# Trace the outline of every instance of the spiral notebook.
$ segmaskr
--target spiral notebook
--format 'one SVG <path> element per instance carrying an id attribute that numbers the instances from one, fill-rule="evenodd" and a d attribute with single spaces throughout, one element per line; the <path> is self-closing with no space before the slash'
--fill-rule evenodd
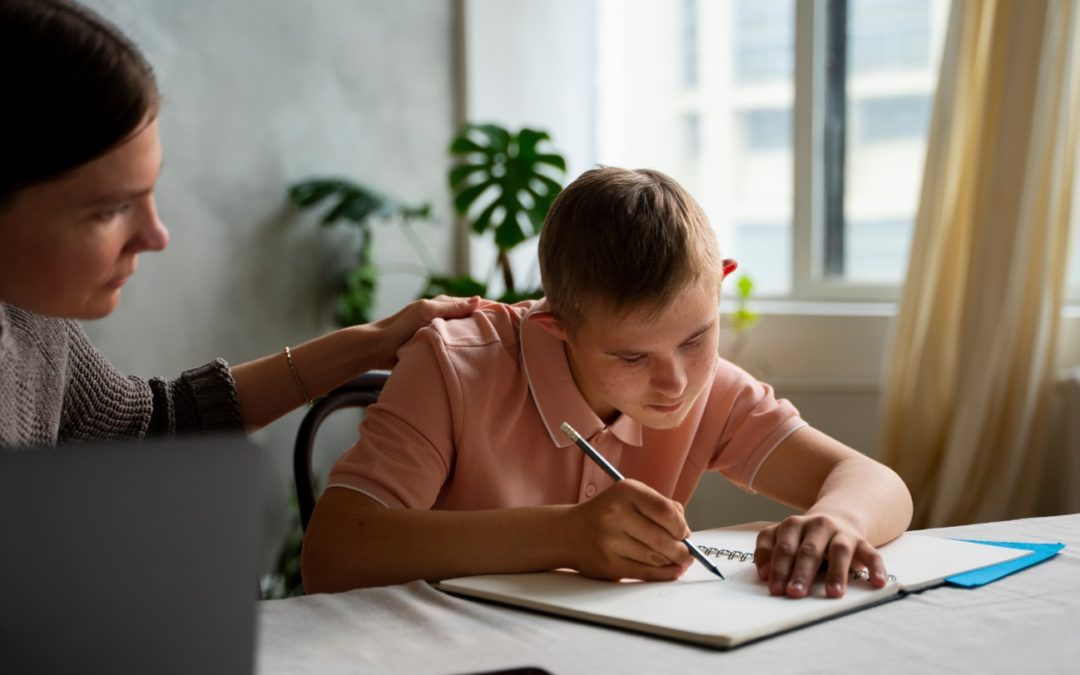
<path id="1" fill-rule="evenodd" d="M 434 585 L 441 590 L 454 594 L 724 649 L 848 613 L 944 583 L 948 577 L 1031 555 L 1028 551 L 908 533 L 880 549 L 891 579 L 884 588 L 874 588 L 863 579 L 853 579 L 842 598 L 826 598 L 821 577 L 815 582 L 808 597 L 796 600 L 769 595 L 766 585 L 758 579 L 753 557 L 757 532 L 767 523 L 750 524 L 695 532 L 691 538 L 721 570 L 726 580 L 719 580 L 697 563 L 674 582 L 600 581 L 566 570 L 526 574 L 486 575 L 445 580 Z"/>

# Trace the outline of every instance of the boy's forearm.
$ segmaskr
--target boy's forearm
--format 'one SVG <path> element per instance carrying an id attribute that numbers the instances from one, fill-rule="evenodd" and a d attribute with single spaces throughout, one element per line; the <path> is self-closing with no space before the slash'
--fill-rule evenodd
<path id="1" fill-rule="evenodd" d="M 866 457 L 859 456 L 845 459 L 833 467 L 823 483 L 817 500 L 807 511 L 807 515 L 826 514 L 845 519 L 859 530 L 873 546 L 880 546 L 899 536 L 910 524 L 913 509 L 910 493 L 900 477 L 889 468 Z"/>
<path id="2" fill-rule="evenodd" d="M 539 571 L 569 565 L 563 526 L 569 506 L 550 506 L 470 512 L 391 509 L 375 506 L 355 507 L 356 502 L 367 498 L 342 488 L 331 488 L 322 498 L 305 537 L 302 565 L 304 587 L 307 592 L 337 592 L 354 588 L 402 583 L 419 579 L 432 581 L 464 575 Z"/>
<path id="3" fill-rule="evenodd" d="M 876 547 L 898 537 L 909 525 L 912 514 L 912 505 L 910 493 L 900 477 L 890 469 L 811 427 L 803 427 L 792 434 L 779 445 L 761 467 L 754 485 L 760 493 L 812 515 L 826 515 L 842 520 Z"/>

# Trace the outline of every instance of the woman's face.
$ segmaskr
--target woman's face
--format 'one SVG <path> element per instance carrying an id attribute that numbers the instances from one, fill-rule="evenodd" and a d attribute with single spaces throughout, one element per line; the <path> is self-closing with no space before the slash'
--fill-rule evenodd
<path id="1" fill-rule="evenodd" d="M 84 319 L 103 318 L 118 306 L 122 286 L 135 271 L 139 252 L 164 250 L 169 234 L 158 218 L 152 192 L 160 170 L 162 156 L 156 121 L 151 121 L 137 133 L 112 151 L 56 179 L 21 190 L 10 205 L 0 211 L 0 300 L 42 315 Z"/>

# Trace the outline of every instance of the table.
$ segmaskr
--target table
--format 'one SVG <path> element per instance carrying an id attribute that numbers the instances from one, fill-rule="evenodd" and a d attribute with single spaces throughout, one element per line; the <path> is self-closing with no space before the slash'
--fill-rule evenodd
<path id="1" fill-rule="evenodd" d="M 1080 514 L 928 530 L 923 533 L 953 537 L 1066 543 L 1066 548 L 1052 560 L 975 590 L 941 587 L 725 652 L 453 597 L 422 582 L 259 603 L 258 673 L 426 673 L 448 675 L 531 665 L 543 667 L 555 675 L 578 673 L 860 673 L 1080 673 Z"/>

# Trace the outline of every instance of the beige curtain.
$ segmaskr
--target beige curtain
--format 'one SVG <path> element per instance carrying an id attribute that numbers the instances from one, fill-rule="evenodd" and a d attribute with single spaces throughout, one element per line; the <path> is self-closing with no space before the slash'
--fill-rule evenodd
<path id="1" fill-rule="evenodd" d="M 883 392 L 881 459 L 898 471 L 910 487 L 917 506 L 913 528 L 998 520 L 1027 514 L 1037 496 L 1041 467 L 1040 438 L 1065 283 L 1070 206 L 1080 110 L 1080 53 L 1077 0 L 954 0 L 931 124 L 921 198 Z"/>

